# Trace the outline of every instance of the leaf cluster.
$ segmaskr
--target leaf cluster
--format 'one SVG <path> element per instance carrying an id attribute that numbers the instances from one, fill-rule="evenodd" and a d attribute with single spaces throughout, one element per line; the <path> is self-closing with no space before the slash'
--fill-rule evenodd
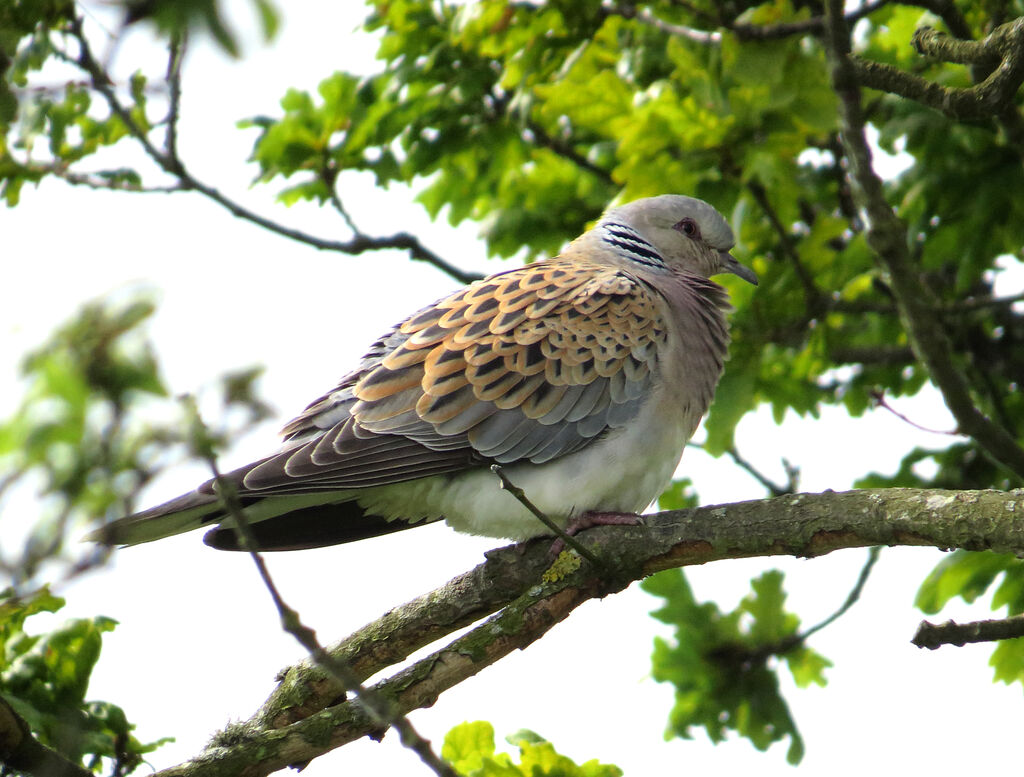
<path id="1" fill-rule="evenodd" d="M 507 742 L 519 749 L 520 760 L 517 765 L 509 754 L 496 752 L 493 726 L 486 722 L 478 721 L 461 724 L 448 731 L 440 754 L 463 777 L 621 777 L 623 771 L 614 765 L 601 764 L 594 759 L 579 765 L 567 757 L 558 753 L 552 744 L 532 731 L 522 730 L 505 738 Z"/>
<path id="2" fill-rule="evenodd" d="M 698 603 L 682 570 L 676 569 L 656 574 L 641 584 L 642 589 L 665 600 L 662 606 L 651 613 L 654 618 L 674 628 L 672 640 L 656 637 L 652 662 L 652 676 L 660 682 L 670 682 L 675 688 L 675 703 L 670 713 L 666 737 L 692 738 L 691 728 L 702 727 L 713 742 L 722 742 L 730 730 L 748 739 L 761 751 L 788 737 L 787 760 L 798 764 L 804 753 L 804 743 L 779 688 L 778 663 L 785 663 L 798 687 L 827 684 L 823 672 L 832 663 L 805 645 L 798 632 L 799 617 L 784 610 L 783 574 L 777 570 L 769 571 L 752 581 L 752 590 L 733 611 L 722 613 L 714 602 Z"/>
<path id="3" fill-rule="evenodd" d="M 103 634 L 114 629 L 116 622 L 104 617 L 68 620 L 45 634 L 31 634 L 25 631 L 25 620 L 39 613 L 55 613 L 64 606 L 64 600 L 53 595 L 45 587 L 30 594 L 16 597 L 11 589 L 0 592 L 0 696 L 29 726 L 37 739 L 72 762 L 98 772 L 113 764 L 113 774 L 127 775 L 143 763 L 143 757 L 171 739 L 142 743 L 132 733 L 134 728 L 121 708 L 109 702 L 85 700 L 89 679 L 100 654 Z"/>
<path id="4" fill-rule="evenodd" d="M 0 421 L 0 510 L 8 537 L 24 539 L 20 551 L 9 541 L 0 553 L 0 573 L 19 586 L 30 582 L 38 573 L 74 575 L 102 561 L 106 551 L 67 542 L 69 532 L 107 517 L 116 517 L 131 512 L 138 492 L 189 447 L 180 409 L 166 406 L 167 392 L 143 327 L 155 309 L 152 301 L 140 295 L 129 299 L 89 303 L 54 333 L 47 342 L 24 358 L 21 370 L 25 397 L 10 418 Z M 267 417 L 271 410 L 255 396 L 254 385 L 261 371 L 251 368 L 222 376 L 220 410 L 222 418 L 210 443 L 216 445 Z M 36 493 L 36 520 L 15 519 L 14 500 L 27 491 Z M 42 567 L 60 561 L 60 567 Z"/>
<path id="5" fill-rule="evenodd" d="M 52 335 L 49 341 L 24 359 L 21 372 L 27 391 L 19 409 L 7 420 L 0 423 L 0 508 L 19 486 L 33 487 L 38 496 L 39 512 L 34 523 L 22 520 L 20 525 L 28 527 L 20 554 L 15 555 L 9 545 L 0 559 L 4 573 L 19 583 L 31 579 L 43 562 L 64 556 L 67 531 L 72 527 L 124 508 L 131 498 L 153 475 L 157 452 L 174 439 L 165 429 L 143 426 L 132 418 L 131 408 L 149 397 L 161 397 L 167 393 L 158 375 L 154 353 L 137 328 L 154 312 L 150 300 L 90 305 Z M 75 550 L 65 559 L 72 569 L 83 568 L 97 560 L 92 551 Z"/>

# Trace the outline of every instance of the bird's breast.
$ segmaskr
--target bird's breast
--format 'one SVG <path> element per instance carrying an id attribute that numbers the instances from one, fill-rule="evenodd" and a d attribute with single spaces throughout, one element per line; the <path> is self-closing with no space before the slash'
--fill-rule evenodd
<path id="1" fill-rule="evenodd" d="M 677 466 L 692 428 L 690 420 L 682 415 L 667 394 L 660 391 L 644 404 L 636 418 L 623 428 L 610 431 L 579 451 L 542 464 L 518 463 L 504 465 L 504 472 L 544 514 L 563 525 L 577 516 L 590 511 L 641 512 L 665 489 Z M 372 512 L 390 517 L 429 519 L 444 518 L 454 529 L 473 534 L 523 540 L 550 532 L 510 494 L 502 489 L 497 476 L 485 467 L 449 476 L 438 476 L 363 492 L 358 501 Z"/>

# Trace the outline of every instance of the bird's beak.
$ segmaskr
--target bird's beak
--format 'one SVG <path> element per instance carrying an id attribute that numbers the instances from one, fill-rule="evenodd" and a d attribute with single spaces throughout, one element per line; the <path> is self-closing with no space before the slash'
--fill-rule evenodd
<path id="1" fill-rule="evenodd" d="M 755 272 L 741 263 L 727 251 L 719 251 L 720 259 L 720 273 L 730 273 L 735 275 L 755 286 L 758 286 L 758 278 Z"/>

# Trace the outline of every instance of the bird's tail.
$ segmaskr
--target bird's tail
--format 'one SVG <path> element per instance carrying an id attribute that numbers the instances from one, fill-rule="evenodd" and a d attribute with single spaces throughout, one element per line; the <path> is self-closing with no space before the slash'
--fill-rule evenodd
<path id="1" fill-rule="evenodd" d="M 163 504 L 108 523 L 87 535 L 85 540 L 112 546 L 129 546 L 154 541 L 200 528 L 217 520 L 221 513 L 220 501 L 217 495 L 195 491 L 178 497 Z"/>

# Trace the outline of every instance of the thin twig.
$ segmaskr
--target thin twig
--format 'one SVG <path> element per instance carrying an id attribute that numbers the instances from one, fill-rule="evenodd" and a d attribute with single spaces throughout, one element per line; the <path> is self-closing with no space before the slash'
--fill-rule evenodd
<path id="1" fill-rule="evenodd" d="M 786 472 L 788 481 L 785 486 L 781 485 L 756 468 L 751 462 L 741 455 L 737 448 L 733 445 L 724 451 L 732 459 L 734 463 L 753 477 L 769 492 L 772 497 L 776 497 L 795 492 L 798 488 L 799 468 L 793 466 L 787 460 L 783 459 L 783 465 Z M 687 445 L 706 451 L 704 444 L 692 441 Z"/>
<path id="2" fill-rule="evenodd" d="M 997 641 L 1024 637 L 1024 615 L 1016 615 L 1003 619 L 995 619 L 978 621 L 961 624 L 951 620 L 941 624 L 934 624 L 928 621 L 922 621 L 911 641 L 916 647 L 934 650 L 944 645 L 952 645 L 960 647 L 970 643 Z"/>
<path id="3" fill-rule="evenodd" d="M 791 236 L 775 210 L 772 206 L 764 186 L 757 181 L 751 180 L 747 187 L 768 219 L 778 238 L 780 246 L 792 265 L 803 288 L 808 315 L 812 317 L 817 315 L 824 311 L 826 297 L 817 286 L 812 276 L 803 263 Z"/>
<path id="4" fill-rule="evenodd" d="M 942 311 L 951 313 L 958 312 L 968 312 L 987 308 L 1011 306 L 1020 302 L 1024 302 L 1024 292 L 1019 294 L 1003 297 L 986 297 L 970 298 L 955 302 L 947 303 L 942 306 Z"/>
<path id="5" fill-rule="evenodd" d="M 734 462 L 737 465 L 757 480 L 760 484 L 766 488 L 773 497 L 780 496 L 790 493 L 795 489 L 780 485 L 753 466 L 753 464 L 743 457 L 735 447 L 736 446 L 732 446 L 725 452 Z"/>
<path id="6" fill-rule="evenodd" d="M 363 685 L 348 665 L 327 651 L 320 643 L 314 630 L 302 622 L 298 612 L 284 601 L 258 549 L 258 543 L 243 509 L 234 484 L 221 475 L 211 446 L 200 445 L 200 452 L 213 473 L 216 491 L 225 510 L 234 519 L 242 548 L 248 552 L 277 609 L 283 630 L 291 635 L 307 650 L 314 660 L 334 677 L 344 688 L 357 696 L 365 709 L 377 723 L 395 728 L 399 733 L 402 745 L 416 753 L 424 763 L 439 777 L 458 777 L 454 769 L 434 752 L 429 742 L 417 732 L 407 717 L 397 712 L 391 703 Z M 206 433 L 194 403 L 190 403 L 190 410 L 199 429 L 197 436 L 205 437 Z"/>
<path id="7" fill-rule="evenodd" d="M 535 141 L 539 147 L 548 149 L 557 155 L 575 164 L 582 169 L 591 173 L 609 185 L 614 185 L 615 182 L 610 172 L 592 162 L 574 149 L 571 145 L 564 141 L 553 137 L 536 121 L 531 120 L 526 123 L 526 129 L 532 134 Z"/>
<path id="8" fill-rule="evenodd" d="M 335 181 L 330 181 L 328 187 L 330 200 L 333 206 L 345 222 L 349 229 L 356 235 L 360 235 L 364 234 L 355 224 L 350 214 L 340 198 L 336 189 Z"/>
<path id="9" fill-rule="evenodd" d="M 501 465 L 493 464 L 490 468 L 500 480 L 501 488 L 507 491 L 559 538 L 563 542 L 596 567 L 600 569 L 603 565 L 600 559 L 574 538 L 532 503 L 521 488 L 512 483 L 510 479 L 506 476 Z"/>
<path id="10" fill-rule="evenodd" d="M 647 25 L 673 36 L 706 46 L 717 46 L 721 44 L 722 36 L 720 32 L 703 30 L 689 26 L 671 23 L 661 19 L 653 14 L 650 10 L 645 8 L 638 11 L 635 15 L 636 20 Z"/>
<path id="11" fill-rule="evenodd" d="M 734 643 L 724 644 L 712 651 L 712 656 L 735 663 L 761 663 L 771 656 L 783 656 L 795 649 L 804 645 L 809 637 L 830 625 L 843 615 L 859 600 L 864 587 L 879 556 L 881 550 L 880 546 L 869 547 L 868 558 L 860 572 L 854 586 L 839 609 L 821 622 L 804 631 L 791 635 L 776 642 L 751 648 Z"/>
<path id="12" fill-rule="evenodd" d="M 866 583 L 879 557 L 881 550 L 881 546 L 874 546 L 868 549 L 868 557 L 859 574 L 856 582 L 843 604 L 837 611 L 822 621 L 806 630 L 798 637 L 802 643 L 812 635 L 830 625 L 848 611 L 859 599 Z"/>
<path id="13" fill-rule="evenodd" d="M 30 165 L 26 166 L 29 170 L 53 175 L 71 185 L 102 191 L 112 191 L 151 194 L 165 194 L 185 191 L 184 187 L 179 184 L 173 184 L 162 186 L 145 186 L 116 178 L 105 176 L 98 172 L 86 173 L 75 173 L 67 169 L 62 162 L 42 165 Z M 118 171 L 107 171 L 113 173 Z"/>
<path id="14" fill-rule="evenodd" d="M 836 346 L 829 348 L 829 358 L 836 364 L 894 365 L 911 364 L 915 359 L 915 354 L 909 346 L 891 345 L 867 345 L 865 346 Z"/>
<path id="15" fill-rule="evenodd" d="M 915 422 L 905 415 L 894 409 L 887 401 L 884 394 L 881 390 L 870 391 L 870 395 L 875 407 L 884 409 L 914 428 L 929 433 L 950 436 L 960 436 L 956 430 L 944 430 L 929 428 Z"/>
<path id="16" fill-rule="evenodd" d="M 721 42 L 721 32 L 705 30 L 686 25 L 669 22 L 658 17 L 648 9 L 637 9 L 633 3 L 616 3 L 602 3 L 601 10 L 606 16 L 620 16 L 627 19 L 634 20 L 672 36 L 682 38 L 706 46 L 718 46 Z M 706 21 L 715 24 L 716 22 L 708 16 L 703 16 Z"/>
<path id="17" fill-rule="evenodd" d="M 177 131 L 180 112 L 181 88 L 181 71 L 185 50 L 185 39 L 179 34 L 172 34 L 168 46 L 168 59 L 165 79 L 169 87 L 169 93 L 168 110 L 166 118 L 165 152 L 172 158 L 176 158 L 178 154 L 177 145 Z"/>
<path id="18" fill-rule="evenodd" d="M 349 242 L 323 239 L 300 230 L 287 227 L 252 211 L 194 177 L 177 154 L 159 151 L 154 145 L 146 132 L 135 120 L 116 95 L 106 72 L 94 57 L 83 31 L 81 18 L 76 18 L 70 23 L 69 31 L 79 44 L 79 56 L 75 59 L 62 52 L 55 52 L 56 56 L 77 66 L 90 75 L 92 87 L 101 94 L 113 113 L 119 117 L 128 131 L 141 145 L 146 154 L 165 172 L 177 178 L 181 184 L 172 191 L 187 190 L 196 191 L 220 205 L 233 215 L 287 238 L 323 250 L 329 250 L 352 255 L 374 250 L 391 248 L 407 250 L 413 260 L 427 262 L 462 283 L 469 283 L 480 278 L 479 274 L 462 270 L 427 248 L 415 237 L 405 232 L 385 237 L 371 237 L 357 233 Z"/>

